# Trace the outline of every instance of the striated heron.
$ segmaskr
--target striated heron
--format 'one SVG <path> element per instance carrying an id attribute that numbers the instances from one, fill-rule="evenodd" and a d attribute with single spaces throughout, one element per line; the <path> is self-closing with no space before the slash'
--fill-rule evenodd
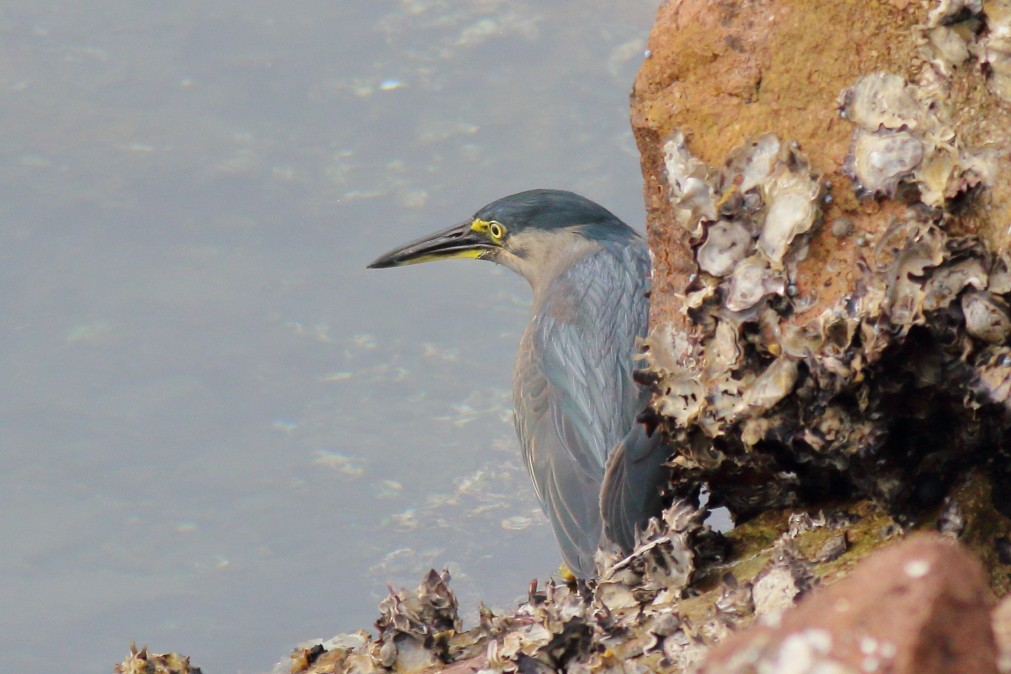
<path id="1" fill-rule="evenodd" d="M 594 555 L 603 534 L 627 551 L 634 543 L 635 529 L 660 511 L 660 489 L 667 475 L 662 466 L 670 454 L 657 433 L 650 437 L 636 419 L 649 397 L 631 378 L 637 338 L 646 335 L 650 262 L 647 246 L 641 236 L 604 208 L 585 198 L 567 191 L 539 189 L 515 194 L 492 202 L 464 222 L 398 248 L 376 259 L 369 268 L 384 268 L 452 258 L 484 259 L 500 263 L 526 278 L 533 291 L 532 315 L 520 342 L 515 365 L 513 392 L 515 424 L 523 457 L 541 505 L 549 519 L 567 567 L 581 579 L 595 575 Z"/>

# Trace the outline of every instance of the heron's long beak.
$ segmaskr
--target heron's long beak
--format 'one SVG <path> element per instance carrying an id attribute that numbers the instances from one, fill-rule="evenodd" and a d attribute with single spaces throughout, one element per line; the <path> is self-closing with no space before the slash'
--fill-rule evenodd
<path id="1" fill-rule="evenodd" d="M 445 259 L 460 258 L 479 259 L 485 257 L 497 247 L 485 235 L 473 230 L 471 220 L 412 242 L 384 254 L 368 265 L 368 268 L 385 268 Z"/>

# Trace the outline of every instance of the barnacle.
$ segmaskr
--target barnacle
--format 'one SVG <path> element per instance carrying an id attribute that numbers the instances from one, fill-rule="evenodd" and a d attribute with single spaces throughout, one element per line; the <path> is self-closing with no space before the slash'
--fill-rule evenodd
<path id="1" fill-rule="evenodd" d="M 982 0 L 941 0 L 929 14 L 924 30 L 935 62 L 943 73 L 950 74 L 951 68 L 958 66 L 970 58 L 976 47 L 976 34 L 980 31 L 982 22 L 980 16 L 984 4 Z"/>
<path id="2" fill-rule="evenodd" d="M 709 170 L 705 163 L 693 156 L 688 150 L 683 135 L 677 131 L 672 138 L 665 143 L 664 148 L 665 163 L 672 200 L 676 207 L 677 219 L 680 225 L 690 232 L 694 237 L 700 234 L 699 224 L 703 219 L 716 220 L 716 203 L 713 189 L 709 180 Z"/>
<path id="3" fill-rule="evenodd" d="M 659 400 L 660 413 L 674 420 L 679 426 L 686 426 L 695 421 L 702 410 L 705 400 L 705 388 L 693 377 L 687 376 L 667 376 L 664 382 L 665 389 Z"/>
<path id="4" fill-rule="evenodd" d="M 798 368 L 797 361 L 789 357 L 781 357 L 772 363 L 751 385 L 746 391 L 741 402 L 742 409 L 746 408 L 752 414 L 766 412 L 774 406 L 792 391 L 798 377 Z"/>
<path id="5" fill-rule="evenodd" d="M 959 141 L 948 118 L 948 111 L 937 100 L 937 93 L 931 89 L 912 86 L 896 74 L 876 72 L 865 76 L 840 96 L 842 114 L 855 125 L 852 141 L 843 169 L 864 193 L 873 196 L 895 196 L 901 183 L 917 187 L 919 201 L 933 208 L 943 208 L 959 194 L 978 185 L 992 182 L 994 175 L 994 161 L 990 150 L 965 148 Z M 938 30 L 950 31 L 946 24 L 938 24 Z"/>
<path id="6" fill-rule="evenodd" d="M 870 131 L 876 131 L 882 128 L 891 130 L 914 129 L 923 124 L 925 112 L 920 104 L 909 91 L 903 78 L 895 74 L 876 72 L 865 76 L 854 86 L 844 91 L 840 98 L 841 107 L 847 119 L 859 126 Z"/>
<path id="7" fill-rule="evenodd" d="M 923 302 L 922 306 L 924 311 L 935 311 L 949 306 L 963 289 L 970 286 L 977 289 L 985 288 L 988 281 L 988 276 L 980 259 L 973 257 L 944 265 L 938 268 L 927 280 L 923 287 Z"/>
<path id="8" fill-rule="evenodd" d="M 1006 103 L 1011 104 L 1011 0 L 987 0 L 983 4 L 985 9 L 987 33 L 982 42 L 985 53 L 984 58 L 990 70 L 989 84 L 992 91 Z"/>
<path id="9" fill-rule="evenodd" d="M 700 269 L 705 272 L 717 276 L 728 276 L 742 259 L 747 255 L 752 244 L 752 236 L 746 227 L 739 222 L 720 220 L 706 229 L 706 240 L 697 252 L 697 261 Z"/>
<path id="10" fill-rule="evenodd" d="M 759 186 L 766 181 L 781 158 L 782 145 L 775 134 L 767 133 L 756 138 L 731 152 L 727 165 L 727 175 L 733 180 L 738 180 L 737 189 L 743 193 Z"/>
<path id="11" fill-rule="evenodd" d="M 777 172 L 760 186 L 767 209 L 757 247 L 776 267 L 781 264 L 795 238 L 809 231 L 820 216 L 820 200 L 822 185 L 807 171 L 794 171 L 787 168 L 786 164 L 781 164 Z"/>
<path id="12" fill-rule="evenodd" d="M 743 311 L 755 306 L 767 293 L 781 294 L 785 291 L 786 281 L 783 275 L 773 271 L 764 257 L 757 255 L 752 255 L 738 264 L 731 275 L 728 295 L 725 301 L 726 307 L 732 311 Z"/>
<path id="13" fill-rule="evenodd" d="M 894 195 L 900 181 L 910 177 L 923 160 L 923 143 L 909 131 L 880 131 L 870 132 L 860 128 L 855 134 L 845 168 L 862 189 L 872 194 L 881 194 Z"/>
<path id="14" fill-rule="evenodd" d="M 1011 317 L 1009 317 L 1007 302 L 984 291 L 974 290 L 963 294 L 961 298 L 961 307 L 965 320 L 967 332 L 974 337 L 993 344 L 1004 344 L 1011 333 Z"/>

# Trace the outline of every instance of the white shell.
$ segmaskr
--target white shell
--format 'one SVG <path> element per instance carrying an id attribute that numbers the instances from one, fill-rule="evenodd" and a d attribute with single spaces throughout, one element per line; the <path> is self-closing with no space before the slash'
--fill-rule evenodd
<path id="1" fill-rule="evenodd" d="M 986 288 L 988 281 L 988 276 L 984 269 L 980 260 L 976 258 L 970 258 L 965 260 L 939 268 L 929 279 L 924 286 L 923 310 L 932 311 L 944 308 L 951 304 L 962 290 L 968 286 L 978 289 Z"/>
<path id="2" fill-rule="evenodd" d="M 985 59 L 991 70 L 989 81 L 990 89 L 1006 103 L 1011 103 L 1011 3 L 1007 0 L 996 0 L 986 3 L 987 35 L 982 42 L 985 49 Z"/>
<path id="3" fill-rule="evenodd" d="M 764 412 L 770 409 L 792 391 L 798 379 L 798 368 L 797 361 L 788 357 L 781 357 L 776 360 L 758 376 L 743 396 L 742 404 L 752 412 Z"/>
<path id="4" fill-rule="evenodd" d="M 856 124 L 870 131 L 875 131 L 881 128 L 896 130 L 904 128 L 913 129 L 921 124 L 924 116 L 924 108 L 907 90 L 905 81 L 901 76 L 889 73 L 877 72 L 862 77 L 852 88 L 843 91 L 843 109 L 847 118 Z"/>
<path id="5" fill-rule="evenodd" d="M 706 164 L 691 154 L 687 148 L 683 134 L 679 130 L 664 145 L 665 164 L 672 202 L 678 223 L 693 236 L 701 236 L 701 222 L 705 220 L 711 221 L 716 219 L 716 204 L 713 189 L 709 180 L 709 169 Z"/>
<path id="6" fill-rule="evenodd" d="M 737 188 L 742 192 L 747 192 L 765 181 L 772 173 L 777 161 L 780 157 L 781 143 L 775 134 L 767 133 L 756 138 L 747 144 L 734 150 L 730 156 L 728 171 L 729 177 L 740 176 L 740 182 Z"/>
<path id="7" fill-rule="evenodd" d="M 893 193 L 901 179 L 911 176 L 923 159 L 923 143 L 911 133 L 904 131 L 881 131 L 872 133 L 861 129 L 856 132 L 847 168 L 861 187 L 873 194 Z"/>
<path id="8" fill-rule="evenodd" d="M 700 270 L 715 276 L 726 276 L 732 273 L 735 266 L 749 254 L 752 243 L 752 237 L 747 228 L 741 223 L 721 220 L 708 227 L 706 240 L 697 252 L 696 257 Z"/>
<path id="9" fill-rule="evenodd" d="M 757 247 L 775 266 L 780 265 L 795 237 L 810 230 L 820 214 L 820 203 L 821 184 L 806 172 L 794 172 L 783 168 L 779 174 L 762 186 L 763 197 L 768 207 Z"/>
<path id="10" fill-rule="evenodd" d="M 961 305 L 966 323 L 966 329 L 972 336 L 993 344 L 1002 344 L 1006 342 L 1011 331 L 1011 319 L 1008 315 L 1008 308 L 1005 303 L 985 292 L 972 291 L 964 294 L 961 299 Z"/>
<path id="11" fill-rule="evenodd" d="M 756 305 L 768 293 L 784 294 L 786 283 L 782 274 L 772 271 L 766 259 L 758 255 L 754 255 L 740 262 L 736 267 L 730 279 L 729 292 L 724 304 L 729 310 L 737 312 L 746 310 Z"/>

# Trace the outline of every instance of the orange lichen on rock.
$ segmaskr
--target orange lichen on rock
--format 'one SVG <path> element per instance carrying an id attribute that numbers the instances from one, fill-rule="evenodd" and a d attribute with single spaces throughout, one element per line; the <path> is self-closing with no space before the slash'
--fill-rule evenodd
<path id="1" fill-rule="evenodd" d="M 683 298 L 696 270 L 688 236 L 675 223 L 663 163 L 663 145 L 680 131 L 691 154 L 709 166 L 720 167 L 734 149 L 763 134 L 772 133 L 787 142 L 797 142 L 815 171 L 827 181 L 831 200 L 824 204 L 824 223 L 847 217 L 856 232 L 873 240 L 890 225 L 894 210 L 860 198 L 843 170 L 853 143 L 854 125 L 839 115 L 839 95 L 869 73 L 884 72 L 909 80 L 933 79 L 939 57 L 925 31 L 949 30 L 956 7 L 938 6 L 930 18 L 921 3 L 895 2 L 806 3 L 795 0 L 767 0 L 737 3 L 683 0 L 668 2 L 660 9 L 632 95 L 632 124 L 641 154 L 651 243 L 655 257 L 653 320 L 690 333 L 693 329 L 685 315 Z M 1010 107 L 987 87 L 986 67 L 970 61 L 953 66 L 945 76 L 947 124 L 966 146 L 991 149 L 997 178 L 963 218 L 965 226 L 992 244 L 1005 248 L 1011 219 Z M 810 262 L 802 265 L 797 287 L 823 289 L 800 313 L 814 312 L 836 301 L 845 285 Z M 859 248 L 822 232 L 813 236 L 812 249 L 822 261 L 831 256 L 836 269 L 852 268 L 860 260 Z M 981 39 L 979 46 L 969 45 L 966 52 L 990 53 Z M 959 33 L 973 37 L 971 24 Z"/>
<path id="2" fill-rule="evenodd" d="M 632 96 L 632 123 L 641 153 L 654 269 L 650 333 L 644 343 L 644 379 L 654 388 L 650 422 L 664 431 L 672 449 L 672 489 L 678 497 L 694 498 L 704 483 L 714 500 L 744 519 L 777 504 L 859 493 L 911 510 L 935 503 L 961 472 L 1011 452 L 1003 443 L 1011 401 L 1011 254 L 1011 104 L 1001 72 L 1011 36 L 1006 0 L 939 0 L 917 3 L 806 3 L 795 0 L 757 0 L 739 3 L 682 0 L 662 6 Z"/>
<path id="3" fill-rule="evenodd" d="M 851 128 L 838 117 L 836 98 L 841 90 L 852 83 L 856 76 L 886 64 L 910 64 L 916 48 L 911 28 L 918 19 L 916 13 L 883 3 L 807 3 L 794 0 L 752 2 L 668 2 L 661 8 L 648 44 L 649 53 L 638 75 L 632 93 L 632 124 L 642 159 L 648 217 L 659 291 L 654 293 L 654 317 L 681 325 L 680 308 L 669 292 L 683 293 L 693 266 L 685 237 L 673 228 L 660 162 L 663 144 L 676 129 L 683 131 L 693 154 L 710 165 L 719 166 L 732 149 L 743 144 L 748 138 L 769 132 L 801 144 L 816 169 L 829 177 L 840 170 L 848 150 Z M 848 191 L 836 186 L 832 193 L 835 204 L 856 206 Z M 839 206 L 832 207 L 826 217 L 832 218 Z"/>
<path id="4" fill-rule="evenodd" d="M 770 131 L 799 142 L 810 154 L 817 144 L 815 167 L 826 173 L 839 168 L 848 148 L 850 130 L 838 121 L 835 97 L 861 73 L 912 63 L 917 47 L 912 28 L 920 18 L 917 13 L 879 2 L 806 3 L 795 0 L 774 0 L 751 2 L 668 2 L 660 11 L 648 45 L 650 53 L 639 72 L 633 91 L 632 126 L 638 131 L 650 131 L 665 139 L 677 128 L 689 134 L 692 151 L 707 163 L 718 165 L 727 154 L 747 138 Z"/>

